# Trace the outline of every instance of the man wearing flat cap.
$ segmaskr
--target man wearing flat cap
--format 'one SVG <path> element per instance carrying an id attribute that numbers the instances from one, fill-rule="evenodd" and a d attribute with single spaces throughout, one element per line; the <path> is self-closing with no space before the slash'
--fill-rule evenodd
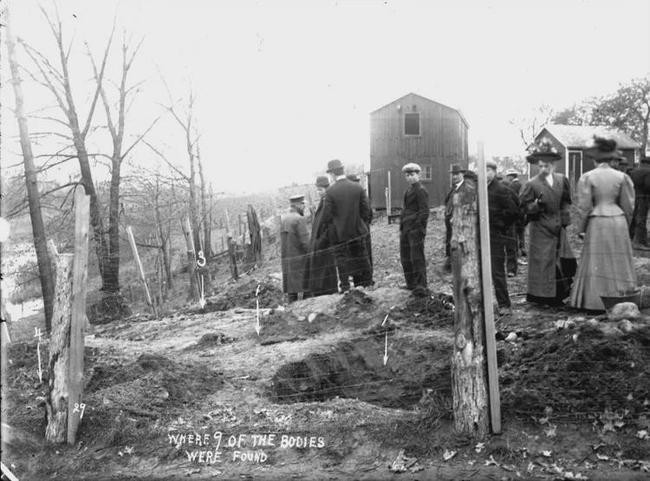
<path id="1" fill-rule="evenodd" d="M 534 150 L 527 157 L 528 162 L 537 166 L 540 172 L 525 184 L 520 195 L 521 207 L 529 223 L 528 278 L 527 301 L 556 306 L 563 304 L 563 300 L 569 295 L 577 264 L 568 242 L 566 228 L 570 223 L 569 207 L 571 203 L 570 186 L 567 177 L 554 172 L 554 162 L 563 158 L 549 141 L 543 141 L 534 146 Z"/>
<path id="2" fill-rule="evenodd" d="M 403 166 L 402 171 L 409 186 L 404 195 L 404 204 L 400 218 L 400 258 L 406 282 L 406 288 L 413 291 L 415 295 L 428 295 L 426 268 L 426 261 L 424 253 L 424 243 L 429 213 L 429 200 L 428 193 L 420 183 L 419 179 L 421 168 L 417 163 L 409 163 Z"/>
<path id="3" fill-rule="evenodd" d="M 451 272 L 451 245 L 452 229 L 453 207 L 452 201 L 454 192 L 458 191 L 465 179 L 464 175 L 466 171 L 458 164 L 452 164 L 450 171 L 451 179 L 451 188 L 447 194 L 445 200 L 445 226 L 446 230 L 445 249 L 445 258 L 444 270 L 447 272 Z"/>
<path id="4" fill-rule="evenodd" d="M 632 170 L 629 175 L 634 185 L 635 197 L 634 213 L 633 220 L 630 227 L 630 236 L 633 241 L 633 247 L 636 249 L 648 250 L 650 247 L 648 244 L 646 222 L 647 224 L 647 217 L 650 206 L 650 157 L 643 156 L 640 161 L 639 166 Z"/>
<path id="5" fill-rule="evenodd" d="M 288 301 L 292 302 L 298 299 L 298 294 L 304 290 L 305 267 L 309 248 L 309 236 L 306 220 L 304 216 L 304 195 L 295 195 L 290 198 L 290 209 L 288 213 L 281 216 L 281 260 L 283 279 L 283 292 L 287 294 Z"/>
<path id="6" fill-rule="evenodd" d="M 304 291 L 306 296 L 317 296 L 331 294 L 338 292 L 338 283 L 334 253 L 335 237 L 333 225 L 325 226 L 322 221 L 323 208 L 326 191 L 330 184 L 327 176 L 318 176 L 316 180 L 316 187 L 320 200 L 313 217 L 309 251 L 305 273 Z"/>
<path id="7" fill-rule="evenodd" d="M 369 256 L 365 239 L 369 232 L 368 226 L 371 220 L 371 211 L 366 193 L 361 185 L 346 178 L 343 164 L 340 160 L 335 159 L 328 162 L 327 171 L 331 178 L 332 182 L 326 193 L 323 206 L 322 222 L 324 226 L 333 225 L 336 238 L 334 253 L 338 270 L 341 292 L 350 290 L 350 276 L 355 281 L 355 287 L 368 287 L 373 284 Z"/>

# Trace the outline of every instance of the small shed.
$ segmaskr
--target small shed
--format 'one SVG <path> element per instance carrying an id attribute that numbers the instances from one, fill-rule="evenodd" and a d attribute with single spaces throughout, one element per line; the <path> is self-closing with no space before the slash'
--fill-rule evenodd
<path id="1" fill-rule="evenodd" d="M 391 208 L 401 208 L 404 193 L 408 186 L 401 172 L 401 167 L 410 162 L 416 162 L 422 167 L 421 182 L 428 192 L 431 206 L 441 205 L 450 187 L 450 166 L 456 162 L 466 169 L 468 161 L 468 123 L 460 111 L 414 93 L 409 93 L 370 113 L 370 171 L 368 175 L 368 184 L 371 207 L 376 210 L 385 210 L 390 178 Z"/>
<path id="2" fill-rule="evenodd" d="M 626 134 L 616 129 L 599 126 L 582 126 L 550 124 L 541 129 L 535 138 L 535 143 L 547 138 L 562 156 L 565 162 L 557 161 L 556 171 L 565 175 L 569 178 L 571 185 L 575 185 L 582 174 L 594 168 L 594 163 L 585 154 L 585 150 L 593 144 L 593 137 L 596 135 L 616 140 L 619 149 L 627 159 L 630 166 L 637 162 L 639 154 L 640 144 L 632 139 Z M 537 175 L 531 169 L 530 175 Z"/>

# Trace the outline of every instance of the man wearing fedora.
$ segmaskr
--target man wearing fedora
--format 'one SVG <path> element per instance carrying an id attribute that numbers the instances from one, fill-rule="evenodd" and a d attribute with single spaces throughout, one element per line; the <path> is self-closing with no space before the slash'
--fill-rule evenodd
<path id="1" fill-rule="evenodd" d="M 335 159 L 328 162 L 327 171 L 333 182 L 328 189 L 324 199 L 322 221 L 324 228 L 333 225 L 336 241 L 334 253 L 338 270 L 341 292 L 350 290 L 350 276 L 355 282 L 355 287 L 370 287 L 373 283 L 369 258 L 365 238 L 369 232 L 368 226 L 371 220 L 371 211 L 366 193 L 361 185 L 346 178 L 343 164 L 340 160 Z"/>
<path id="2" fill-rule="evenodd" d="M 423 296 L 428 294 L 426 268 L 426 261 L 424 253 L 424 243 L 429 213 L 429 202 L 428 193 L 419 181 L 421 169 L 417 163 L 408 163 L 402 167 L 402 171 L 409 186 L 404 195 L 404 203 L 400 218 L 400 258 L 406 282 L 406 288 L 413 291 L 414 295 Z"/>
<path id="3" fill-rule="evenodd" d="M 333 225 L 325 226 L 322 222 L 323 207 L 326 191 L 330 184 L 327 176 L 318 176 L 316 180 L 316 187 L 320 200 L 313 217 L 309 251 L 305 268 L 304 291 L 306 296 L 317 296 L 331 294 L 338 292 L 338 282 L 333 247 L 335 243 L 335 238 Z"/>
<path id="4" fill-rule="evenodd" d="M 634 217 L 630 227 L 630 235 L 633 239 L 633 248 L 646 250 L 650 249 L 647 237 L 647 217 L 650 204 L 650 157 L 643 156 L 640 161 L 639 166 L 632 170 L 629 175 L 633 181 L 635 194 Z"/>
<path id="5" fill-rule="evenodd" d="M 543 141 L 534 146 L 534 150 L 527 157 L 528 162 L 537 166 L 539 173 L 524 185 L 520 196 L 521 206 L 529 224 L 528 278 L 527 301 L 555 306 L 562 305 L 565 298 L 569 295 L 577 264 L 567 240 L 566 228 L 570 223 L 569 207 L 571 203 L 570 187 L 567 177 L 554 172 L 554 162 L 563 158 L 548 141 Z"/>
<path id="6" fill-rule="evenodd" d="M 505 240 L 506 244 L 506 269 L 508 277 L 515 277 L 517 274 L 518 259 L 521 249 L 522 255 L 525 254 L 524 243 L 524 233 L 525 225 L 523 221 L 523 215 L 520 214 L 509 229 Z M 509 190 L 512 194 L 513 199 L 517 205 L 518 210 L 520 206 L 519 197 L 522 187 L 521 183 L 518 179 L 518 171 L 512 168 L 505 171 L 505 179 L 503 183 Z"/>
<path id="7" fill-rule="evenodd" d="M 283 278 L 283 292 L 287 294 L 288 302 L 292 302 L 298 299 L 298 294 L 304 290 L 303 285 L 305 274 L 305 267 L 309 246 L 309 236 L 306 219 L 303 215 L 305 203 L 303 194 L 290 197 L 290 209 L 288 213 L 281 216 L 281 262 Z"/>
<path id="8" fill-rule="evenodd" d="M 452 164 L 450 171 L 451 179 L 451 187 L 445 199 L 445 226 L 446 230 L 445 251 L 445 261 L 444 268 L 445 272 L 451 272 L 451 246 L 452 228 L 453 206 L 453 195 L 461 186 L 465 179 L 464 175 L 466 171 L 458 164 Z"/>

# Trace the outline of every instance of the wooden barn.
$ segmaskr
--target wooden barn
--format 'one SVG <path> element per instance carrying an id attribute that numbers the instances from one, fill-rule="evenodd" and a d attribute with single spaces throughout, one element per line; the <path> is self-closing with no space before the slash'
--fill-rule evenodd
<path id="1" fill-rule="evenodd" d="M 624 133 L 616 129 L 597 126 L 580 126 L 551 124 L 542 128 L 535 138 L 535 143 L 545 138 L 549 140 L 563 157 L 564 161 L 557 161 L 556 166 L 556 171 L 565 175 L 569 178 L 571 185 L 575 185 L 582 174 L 594 168 L 594 162 L 586 156 L 584 151 L 593 144 L 593 137 L 596 135 L 616 140 L 619 149 L 628 160 L 629 166 L 633 166 L 638 160 L 640 145 Z M 536 168 L 532 166 L 530 176 L 536 175 Z"/>
<path id="2" fill-rule="evenodd" d="M 368 189 L 372 209 L 386 210 L 388 181 L 390 177 L 391 205 L 393 209 L 402 207 L 404 192 L 408 186 L 400 170 L 406 163 L 415 162 L 422 166 L 421 181 L 429 194 L 430 206 L 434 207 L 442 204 L 450 185 L 450 166 L 456 162 L 466 169 L 468 161 L 468 123 L 458 110 L 413 93 L 410 93 L 370 113 L 370 172 L 368 176 Z"/>

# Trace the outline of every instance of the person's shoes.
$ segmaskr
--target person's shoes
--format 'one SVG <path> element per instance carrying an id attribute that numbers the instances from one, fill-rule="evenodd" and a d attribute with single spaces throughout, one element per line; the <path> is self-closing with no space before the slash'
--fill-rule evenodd
<path id="1" fill-rule="evenodd" d="M 632 245 L 633 249 L 640 250 L 650 250 L 650 247 L 646 244 L 645 244 L 638 242 L 633 242 Z"/>
<path id="2" fill-rule="evenodd" d="M 520 258 L 519 260 L 518 258 L 518 264 L 524 266 L 528 265 L 528 262 L 524 259 Z"/>
<path id="3" fill-rule="evenodd" d="M 507 273 L 507 277 L 512 278 L 512 277 L 516 277 L 516 273 L 511 271 Z"/>

